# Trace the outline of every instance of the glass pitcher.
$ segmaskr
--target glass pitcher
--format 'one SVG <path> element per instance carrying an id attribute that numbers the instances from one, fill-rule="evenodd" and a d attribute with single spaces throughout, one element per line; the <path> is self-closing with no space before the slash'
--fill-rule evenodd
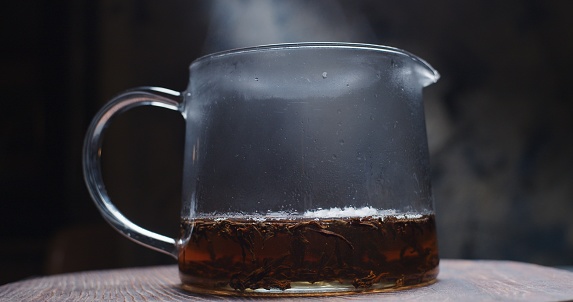
<path id="1" fill-rule="evenodd" d="M 84 174 L 90 194 L 106 220 L 121 233 L 139 243 L 177 258 L 183 288 L 196 292 L 229 295 L 277 295 L 288 296 L 338 294 L 392 290 L 433 283 L 438 273 L 439 261 L 422 94 L 422 88 L 438 80 L 439 74 L 423 60 L 405 51 L 385 46 L 338 43 L 304 43 L 263 46 L 215 53 L 198 59 L 191 64 L 189 86 L 181 93 L 162 88 L 144 87 L 124 92 L 112 100 L 96 115 L 87 133 L 84 148 Z M 160 235 L 135 225 L 119 212 L 106 193 L 100 166 L 101 148 L 104 130 L 116 115 L 133 107 L 145 105 L 156 106 L 180 112 L 186 124 L 180 234 L 175 238 Z"/>

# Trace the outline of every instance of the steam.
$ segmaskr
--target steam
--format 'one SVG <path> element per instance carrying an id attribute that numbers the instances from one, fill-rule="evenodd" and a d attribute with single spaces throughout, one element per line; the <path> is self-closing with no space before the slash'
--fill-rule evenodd
<path id="1" fill-rule="evenodd" d="M 323 41 L 336 42 L 371 42 L 375 40 L 375 36 L 369 25 L 367 20 L 360 11 L 355 8 L 352 1 L 343 6 L 341 2 L 325 0 L 311 1 L 296 0 L 292 1 L 272 0 L 251 0 L 235 1 L 215 0 L 210 3 L 210 22 L 204 50 L 207 53 L 236 48 L 268 44 L 295 42 L 319 42 Z"/>

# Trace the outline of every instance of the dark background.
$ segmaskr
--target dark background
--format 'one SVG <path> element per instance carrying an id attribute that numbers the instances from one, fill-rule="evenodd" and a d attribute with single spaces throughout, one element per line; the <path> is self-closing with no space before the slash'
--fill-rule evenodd
<path id="1" fill-rule="evenodd" d="M 3 4 L 1 21 L 0 194 L 0 284 L 34 276 L 81 270 L 176 263 L 171 257 L 141 247 L 118 235 L 102 219 L 86 192 L 81 169 L 81 148 L 88 123 L 102 105 L 114 95 L 127 89 L 148 84 L 183 91 L 188 80 L 188 64 L 205 53 L 237 47 L 280 42 L 311 41 L 343 41 L 382 44 L 402 48 L 423 57 L 443 75 L 438 83 L 424 90 L 441 256 L 445 258 L 506 259 L 556 266 L 573 266 L 573 91 L 571 87 L 573 60 L 573 1 L 482 1 L 475 3 L 452 1 L 312 1 L 79 1 L 9 1 Z M 159 109 L 138 108 L 123 115 L 109 127 L 104 145 L 103 170 L 110 195 L 124 213 L 136 223 L 174 238 L 178 230 L 183 144 L 183 122 L 177 113 Z"/>

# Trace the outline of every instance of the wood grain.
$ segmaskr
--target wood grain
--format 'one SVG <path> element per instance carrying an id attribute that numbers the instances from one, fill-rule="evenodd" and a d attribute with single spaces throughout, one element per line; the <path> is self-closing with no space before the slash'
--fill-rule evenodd
<path id="1" fill-rule="evenodd" d="M 374 301 L 379 300 L 392 301 L 554 301 L 573 300 L 573 273 L 563 270 L 518 262 L 504 261 L 496 261 L 442 260 L 440 264 L 441 271 L 437 282 L 429 286 L 385 293 L 340 296 L 336 297 L 280 298 L 223 297 L 209 296 L 192 294 L 181 289 L 176 265 L 167 266 L 84 272 L 35 278 L 12 283 L 0 286 L 0 301 L 296 301 Z"/>

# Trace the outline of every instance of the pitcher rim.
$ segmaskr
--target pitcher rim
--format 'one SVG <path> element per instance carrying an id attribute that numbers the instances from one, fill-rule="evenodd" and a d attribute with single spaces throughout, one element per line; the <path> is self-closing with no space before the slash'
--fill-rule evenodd
<path id="1" fill-rule="evenodd" d="M 336 42 L 299 42 L 295 43 L 289 43 L 269 44 L 224 50 L 204 55 L 194 60 L 191 64 L 191 66 L 202 61 L 232 55 L 244 53 L 266 51 L 270 50 L 314 48 L 339 49 L 348 49 L 363 50 L 378 51 L 384 53 L 390 53 L 404 56 L 414 61 L 424 68 L 430 73 L 431 83 L 435 83 L 440 78 L 440 74 L 427 62 L 416 55 L 402 49 L 390 46 L 364 43 Z"/>

